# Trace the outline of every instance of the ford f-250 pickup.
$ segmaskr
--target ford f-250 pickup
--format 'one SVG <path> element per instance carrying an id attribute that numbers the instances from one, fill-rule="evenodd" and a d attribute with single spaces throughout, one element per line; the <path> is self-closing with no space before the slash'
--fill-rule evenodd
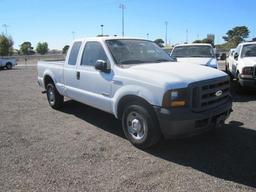
<path id="1" fill-rule="evenodd" d="M 145 148 L 149 147 L 157 143 L 163 135 L 167 138 L 188 136 L 193 135 L 221 126 L 229 115 L 231 111 L 232 103 L 230 93 L 229 77 L 226 73 L 212 68 L 199 65 L 190 65 L 174 62 L 171 57 L 153 42 L 147 40 L 131 38 L 107 37 L 99 37 L 76 40 L 73 42 L 67 54 L 65 62 L 51 62 L 39 61 L 37 66 L 38 70 L 38 84 L 46 90 L 49 105 L 56 110 L 63 105 L 63 96 L 64 96 L 112 114 L 122 121 L 122 125 L 125 135 L 131 143 L 138 147 Z"/>

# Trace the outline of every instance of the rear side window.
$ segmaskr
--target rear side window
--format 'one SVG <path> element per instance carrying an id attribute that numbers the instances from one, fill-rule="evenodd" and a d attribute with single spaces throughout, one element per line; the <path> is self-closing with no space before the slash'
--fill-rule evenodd
<path id="1" fill-rule="evenodd" d="M 71 65 L 76 65 L 76 63 L 78 55 L 81 45 L 82 42 L 80 41 L 76 42 L 75 42 L 72 47 L 69 57 L 68 64 Z"/>
<path id="2" fill-rule="evenodd" d="M 94 66 L 95 66 L 97 60 L 103 60 L 107 62 L 108 62 L 108 60 L 105 52 L 102 46 L 99 42 L 87 42 L 85 46 L 83 54 L 82 59 L 81 65 Z"/>

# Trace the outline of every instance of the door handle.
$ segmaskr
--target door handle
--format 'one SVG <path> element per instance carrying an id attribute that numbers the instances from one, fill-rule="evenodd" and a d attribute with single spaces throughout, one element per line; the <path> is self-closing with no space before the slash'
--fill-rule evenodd
<path id="1" fill-rule="evenodd" d="M 77 70 L 76 75 L 77 80 L 80 80 L 80 71 L 78 71 Z"/>

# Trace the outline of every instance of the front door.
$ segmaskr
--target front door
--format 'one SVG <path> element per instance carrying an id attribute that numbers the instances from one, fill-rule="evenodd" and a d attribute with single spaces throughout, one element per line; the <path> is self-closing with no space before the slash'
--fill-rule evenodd
<path id="1" fill-rule="evenodd" d="M 80 78 L 78 88 L 81 94 L 80 101 L 84 103 L 105 111 L 110 112 L 112 111 L 111 106 L 111 90 L 112 86 L 113 72 L 111 71 L 107 73 L 101 71 L 95 70 L 95 65 L 97 60 L 104 60 L 110 65 L 109 59 L 108 59 L 106 54 L 100 42 L 90 41 L 91 42 L 86 42 L 81 59 L 80 65 L 78 64 L 77 68 L 77 72 L 80 73 Z"/>

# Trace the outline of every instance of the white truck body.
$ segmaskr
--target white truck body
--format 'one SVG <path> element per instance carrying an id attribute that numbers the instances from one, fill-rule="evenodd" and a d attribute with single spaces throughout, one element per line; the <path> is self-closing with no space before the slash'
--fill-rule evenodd
<path id="1" fill-rule="evenodd" d="M 5 68 L 10 69 L 16 65 L 17 65 L 16 60 L 17 59 L 11 58 L 0 58 L 0 66 L 1 68 Z"/>
<path id="2" fill-rule="evenodd" d="M 127 43 L 135 41 L 139 41 L 139 48 L 145 44 L 158 46 L 149 41 L 131 38 L 115 38 L 105 37 L 103 38 L 94 38 L 82 39 L 74 41 L 69 51 L 65 62 L 51 62 L 39 61 L 37 66 L 38 70 L 38 82 L 41 87 L 47 90 L 47 79 L 51 79 L 60 95 L 62 95 L 112 114 L 117 118 L 123 117 L 120 113 L 120 103 L 128 97 L 133 96 L 144 101 L 157 111 L 162 111 L 164 113 L 169 113 L 167 109 L 163 105 L 163 99 L 168 91 L 173 90 L 177 90 L 187 88 L 199 82 L 200 86 L 202 81 L 204 85 L 208 81 L 221 87 L 213 89 L 214 95 L 218 90 L 223 95 L 218 98 L 210 98 L 217 101 L 223 97 L 223 101 L 209 108 L 216 110 L 220 110 L 219 113 L 229 115 L 231 104 L 229 101 L 229 81 L 226 74 L 218 70 L 208 67 L 197 65 L 189 65 L 178 62 L 164 61 L 146 63 L 122 64 L 117 63 L 113 53 L 108 46 L 106 42 L 110 42 Z M 97 70 L 95 65 L 83 65 L 84 60 L 91 56 L 85 56 L 87 48 L 94 44 L 101 47 L 105 54 L 109 70 L 108 72 Z M 71 65 L 73 51 L 80 42 L 80 45 L 75 64 Z M 212 114 L 218 113 L 216 111 L 208 110 L 208 114 L 204 113 L 209 119 Z M 161 52 L 166 58 L 170 58 L 167 54 Z M 225 103 L 228 106 L 218 108 Z M 165 135 L 165 129 L 161 128 L 163 134 Z M 199 113 L 196 118 L 202 118 Z M 222 90 L 223 86 L 227 88 Z M 121 51 L 120 47 L 117 51 Z"/>
<path id="3" fill-rule="evenodd" d="M 173 49 L 171 53 L 171 57 L 176 58 L 178 62 L 189 64 L 193 64 L 200 65 L 208 66 L 214 68 L 218 68 L 218 63 L 216 58 L 215 57 L 214 50 L 211 44 L 201 43 L 195 43 L 191 44 L 184 44 L 176 45 Z"/>
<path id="4" fill-rule="evenodd" d="M 241 86 L 256 88 L 256 42 L 246 42 L 244 43 L 240 43 L 237 47 L 234 52 L 230 63 L 226 66 L 226 70 L 232 77 L 237 78 Z"/>

